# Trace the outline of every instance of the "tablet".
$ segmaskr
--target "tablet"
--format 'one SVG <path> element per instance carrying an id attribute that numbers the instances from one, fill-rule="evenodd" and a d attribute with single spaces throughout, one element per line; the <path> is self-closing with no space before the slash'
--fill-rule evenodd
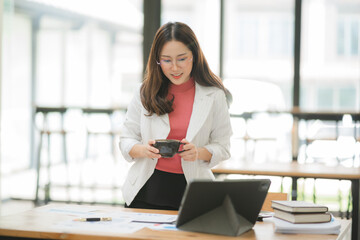
<path id="1" fill-rule="evenodd" d="M 202 232 L 222 235 L 237 236 L 249 230 L 254 226 L 265 199 L 271 183 L 269 179 L 243 179 L 239 180 L 226 180 L 222 181 L 200 180 L 193 181 L 188 184 L 181 203 L 176 224 L 177 228 L 188 231 Z"/>

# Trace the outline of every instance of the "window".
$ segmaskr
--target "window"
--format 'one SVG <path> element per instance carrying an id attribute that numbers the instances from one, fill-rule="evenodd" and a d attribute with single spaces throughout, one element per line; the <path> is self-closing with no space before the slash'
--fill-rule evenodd
<path id="1" fill-rule="evenodd" d="M 360 55 L 359 47 L 360 43 L 359 38 L 360 40 L 360 17 L 350 16 L 345 15 L 340 17 L 338 24 L 337 39 L 338 39 L 337 50 L 339 56 L 356 56 Z"/>
<path id="2" fill-rule="evenodd" d="M 339 108 L 345 110 L 350 109 L 354 109 L 356 101 L 356 89 L 355 89 L 351 87 L 343 87 L 339 88 Z"/>
<path id="3" fill-rule="evenodd" d="M 258 50 L 259 50 L 257 42 L 258 42 L 258 33 L 259 25 L 257 20 L 255 19 L 243 18 L 239 16 L 238 21 L 238 27 L 236 35 L 236 42 L 239 43 L 234 46 L 236 55 L 236 57 L 256 57 L 258 54 Z"/>
<path id="4" fill-rule="evenodd" d="M 331 88 L 321 88 L 321 86 L 318 90 L 318 106 L 323 109 L 331 109 L 333 105 L 333 100 L 334 96 L 333 89 Z"/>
<path id="5" fill-rule="evenodd" d="M 282 18 L 269 20 L 269 55 L 275 57 L 283 56 L 286 57 L 293 56 L 293 38 L 294 24 L 293 20 L 289 17 L 283 16 Z"/>
<path id="6" fill-rule="evenodd" d="M 1 162 L 1 172 L 10 174 L 24 169 L 30 172 L 29 168 L 34 166 L 34 159 L 37 152 L 39 133 L 34 127 L 41 120 L 41 116 L 35 118 L 35 124 L 32 114 L 35 106 L 58 107 L 95 107 L 108 108 L 126 105 L 130 101 L 135 89 L 142 80 L 142 33 L 143 17 L 141 0 L 131 1 L 123 1 L 111 0 L 105 2 L 96 0 L 87 2 L 79 1 L 21 1 L 5 0 L 4 5 L 3 22 L 2 73 L 1 112 L 1 139 L 7 139 L 2 141 Z M 83 119 L 72 116 L 65 119 L 65 126 L 76 130 L 78 134 L 71 135 L 67 153 L 72 159 L 84 157 L 83 147 L 85 140 L 81 134 L 84 129 L 79 128 L 79 124 Z M 62 158 L 61 137 L 54 136 L 49 155 L 56 157 L 55 161 Z M 25 198 L 34 197 L 32 184 L 25 193 L 23 188 L 5 189 L 2 193 L 2 197 L 7 198 L 10 190 L 17 196 L 27 194 Z M 49 126 L 57 126 L 61 124 L 62 119 L 56 116 L 49 116 L 48 120 Z M 27 180 L 22 182 L 35 183 L 34 174 L 22 174 Z"/>
<path id="7" fill-rule="evenodd" d="M 280 0 L 274 1 L 268 4 L 261 1 L 243 1 L 229 0 L 224 2 L 225 8 L 224 19 L 225 17 L 224 42 L 224 82 L 228 79 L 248 79 L 266 82 L 277 85 L 281 90 L 284 97 L 287 109 L 292 107 L 293 60 L 294 10 L 293 2 Z"/>
<path id="8" fill-rule="evenodd" d="M 317 101 L 301 101 L 301 109 L 308 111 L 359 111 L 360 107 L 360 67 L 359 39 L 360 15 L 360 2 L 356 0 L 344 1 L 337 0 L 333 1 L 323 1 L 303 0 L 301 55 L 300 73 L 302 89 L 301 98 L 306 97 Z M 340 89 L 345 85 L 345 89 Z"/>
<path id="9" fill-rule="evenodd" d="M 198 0 L 194 1 L 190 0 L 175 1 L 171 0 L 162 0 L 162 9 L 161 24 L 178 21 L 185 23 L 192 29 L 197 37 L 201 47 L 212 71 L 216 74 L 219 74 L 219 55 L 220 33 L 220 1 L 214 0 Z"/>
<path id="10" fill-rule="evenodd" d="M 31 107 L 31 26 L 30 17 L 20 13 L 14 13 L 11 3 L 8 2 L 8 7 L 4 9 L 3 43 L 2 52 L 2 64 L 1 103 L 1 137 L 2 141 L 1 154 L 1 169 L 3 173 L 8 173 L 14 170 L 24 169 L 28 167 L 30 158 L 30 151 Z"/>

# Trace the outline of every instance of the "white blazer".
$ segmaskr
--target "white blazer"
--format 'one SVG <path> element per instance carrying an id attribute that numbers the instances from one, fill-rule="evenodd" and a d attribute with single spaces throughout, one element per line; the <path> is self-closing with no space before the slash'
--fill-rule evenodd
<path id="1" fill-rule="evenodd" d="M 215 179 L 211 169 L 219 163 L 219 162 L 230 158 L 230 139 L 232 132 L 229 113 L 225 95 L 221 89 L 214 87 L 205 87 L 195 83 L 195 95 L 192 114 L 190 120 L 186 136 L 186 139 L 194 144 L 198 147 L 204 147 L 213 155 L 210 161 L 199 160 L 193 161 L 184 161 L 182 158 L 181 162 L 185 177 L 188 182 L 194 179 Z M 122 193 L 125 201 L 129 206 L 137 194 L 153 173 L 158 159 L 144 158 L 138 158 L 134 159 L 128 154 L 135 144 L 147 144 L 149 139 L 166 139 L 170 131 L 170 126 L 168 114 L 147 116 L 148 113 L 143 106 L 140 99 L 140 91 L 138 91 L 129 105 L 124 123 L 121 130 L 120 143 L 120 149 L 125 159 L 133 164 L 130 168 L 122 189 Z"/>

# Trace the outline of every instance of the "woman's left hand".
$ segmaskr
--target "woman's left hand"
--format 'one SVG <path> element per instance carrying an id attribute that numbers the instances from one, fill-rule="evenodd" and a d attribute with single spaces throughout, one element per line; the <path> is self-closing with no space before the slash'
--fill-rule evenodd
<path id="1" fill-rule="evenodd" d="M 184 144 L 182 149 L 185 150 L 185 151 L 179 154 L 181 158 L 182 158 L 186 161 L 194 161 L 198 159 L 198 153 L 199 155 L 198 149 L 194 144 L 189 142 L 185 139 L 182 139 L 181 142 L 186 144 Z"/>

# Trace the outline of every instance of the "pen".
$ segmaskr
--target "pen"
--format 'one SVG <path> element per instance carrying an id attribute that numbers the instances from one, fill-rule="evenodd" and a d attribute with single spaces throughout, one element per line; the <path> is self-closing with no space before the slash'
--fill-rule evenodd
<path id="1" fill-rule="evenodd" d="M 99 221 L 110 221 L 113 219 L 110 217 L 100 217 L 98 218 L 82 218 L 74 219 L 74 221 L 88 222 Z"/>

